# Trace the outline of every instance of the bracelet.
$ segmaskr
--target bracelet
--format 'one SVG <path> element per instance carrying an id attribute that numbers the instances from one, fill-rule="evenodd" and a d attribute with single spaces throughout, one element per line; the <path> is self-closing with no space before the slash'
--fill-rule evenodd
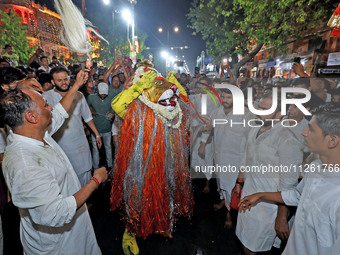
<path id="1" fill-rule="evenodd" d="M 101 136 L 96 136 L 96 138 L 101 138 Z"/>
<path id="2" fill-rule="evenodd" d="M 92 176 L 90 180 L 93 180 L 97 185 L 99 188 L 100 183 L 97 178 L 93 176 L 93 178 Z"/>

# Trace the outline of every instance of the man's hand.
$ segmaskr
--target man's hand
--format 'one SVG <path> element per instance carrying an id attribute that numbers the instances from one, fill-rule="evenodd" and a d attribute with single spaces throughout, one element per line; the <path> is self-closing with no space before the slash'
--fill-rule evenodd
<path id="1" fill-rule="evenodd" d="M 73 86 L 77 86 L 79 88 L 83 86 L 88 79 L 88 72 L 84 72 L 83 70 L 80 70 L 77 75 L 76 78 L 76 80 Z"/>
<path id="2" fill-rule="evenodd" d="M 92 68 L 89 73 L 89 74 L 91 77 L 96 73 L 97 69 L 98 68 Z"/>
<path id="3" fill-rule="evenodd" d="M 261 199 L 262 196 L 261 193 L 256 193 L 245 197 L 240 201 L 238 205 L 239 209 L 239 211 L 244 212 L 245 212 L 248 208 L 250 212 L 251 207 L 256 205 Z M 233 193 L 235 188 L 240 185 L 236 184 L 234 188 L 232 193 Z"/>
<path id="4" fill-rule="evenodd" d="M 310 77 L 304 72 L 304 68 L 303 65 L 302 65 L 298 63 L 294 63 L 293 65 L 293 69 L 294 73 L 300 76 L 301 77 Z"/>
<path id="5" fill-rule="evenodd" d="M 199 147 L 198 150 L 198 155 L 202 158 L 204 159 L 205 157 L 205 152 L 206 144 L 207 143 L 201 142 Z"/>
<path id="6" fill-rule="evenodd" d="M 118 58 L 117 60 L 118 66 L 119 64 L 122 68 L 123 66 L 123 59 L 122 58 Z"/>
<path id="7" fill-rule="evenodd" d="M 18 87 L 27 89 L 31 89 L 42 93 L 43 91 L 41 84 L 34 78 L 29 78 L 31 79 L 26 79 L 21 81 L 18 83 Z"/>
<path id="8" fill-rule="evenodd" d="M 94 173 L 93 177 L 94 177 L 101 183 L 105 182 L 106 181 L 108 177 L 107 175 L 107 171 L 105 167 L 101 167 L 101 168 L 95 170 Z"/>
<path id="9" fill-rule="evenodd" d="M 101 136 L 96 136 L 96 142 L 99 149 L 102 147 L 102 140 Z"/>
<path id="10" fill-rule="evenodd" d="M 283 241 L 287 241 L 289 236 L 290 231 L 289 230 L 289 226 L 286 217 L 277 217 L 275 223 L 275 230 L 278 237 Z"/>
<path id="11" fill-rule="evenodd" d="M 44 52 L 41 48 L 37 48 L 36 52 L 34 53 L 38 56 L 39 56 Z"/>
<path id="12" fill-rule="evenodd" d="M 221 69 L 225 70 L 226 69 L 229 67 L 228 61 L 227 63 L 221 64 Z"/>

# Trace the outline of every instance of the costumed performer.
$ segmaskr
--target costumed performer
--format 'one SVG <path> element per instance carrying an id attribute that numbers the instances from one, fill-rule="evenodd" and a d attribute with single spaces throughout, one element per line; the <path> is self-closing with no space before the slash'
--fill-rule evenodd
<path id="1" fill-rule="evenodd" d="M 193 198 L 190 181 L 188 161 L 189 149 L 189 102 L 186 92 L 171 72 L 166 79 L 162 77 L 149 61 L 143 61 L 122 92 L 113 99 L 111 108 L 123 119 L 120 126 L 118 151 L 116 161 L 111 193 L 111 210 L 121 208 L 126 222 L 126 228 L 123 238 L 123 249 L 125 254 L 138 254 L 138 247 L 134 236 L 145 238 L 149 235 L 155 233 L 170 237 L 172 232 L 176 216 L 190 216 L 193 209 Z"/>

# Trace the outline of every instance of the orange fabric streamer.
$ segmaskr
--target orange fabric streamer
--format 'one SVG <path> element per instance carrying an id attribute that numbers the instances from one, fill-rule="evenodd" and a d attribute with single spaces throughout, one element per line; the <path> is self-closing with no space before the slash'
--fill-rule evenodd
<path id="1" fill-rule="evenodd" d="M 145 238 L 152 233 L 157 233 L 167 236 L 171 236 L 172 226 L 176 217 L 181 216 L 188 216 L 192 214 L 193 206 L 193 197 L 190 184 L 188 158 L 189 150 L 189 133 L 188 129 L 189 113 L 187 109 L 182 109 L 183 114 L 181 126 L 177 129 L 170 128 L 163 124 L 161 119 L 157 119 L 157 128 L 155 125 L 155 114 L 152 109 L 146 106 L 142 103 L 135 100 L 128 107 L 125 117 L 120 129 L 120 144 L 117 155 L 111 194 L 111 210 L 121 208 L 126 212 L 127 208 L 129 213 L 125 216 L 127 223 L 128 230 L 137 236 Z M 127 176 L 128 169 L 132 167 L 131 163 L 131 159 L 135 153 L 140 130 L 140 125 L 144 125 L 142 149 L 142 168 L 137 170 L 145 173 L 143 187 L 139 191 L 138 184 L 138 180 L 134 180 L 134 176 Z M 169 131 L 170 136 L 169 141 L 171 141 L 170 150 L 166 143 L 164 135 L 168 133 L 164 131 Z M 169 169 L 173 169 L 174 179 L 174 183 L 169 183 Z M 126 188 L 127 182 L 130 186 L 128 188 L 130 192 L 127 197 Z M 171 157 L 172 165 L 169 165 L 169 157 Z M 156 135 L 153 134 L 156 128 Z"/>

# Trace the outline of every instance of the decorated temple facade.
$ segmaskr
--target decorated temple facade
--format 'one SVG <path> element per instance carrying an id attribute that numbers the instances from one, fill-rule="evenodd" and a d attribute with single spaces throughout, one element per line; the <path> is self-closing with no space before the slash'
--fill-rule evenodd
<path id="1" fill-rule="evenodd" d="M 44 51 L 46 55 L 50 57 L 57 56 L 59 59 L 62 55 L 64 59 L 70 58 L 71 53 L 69 49 L 63 45 L 60 39 L 60 34 L 62 30 L 62 24 L 60 16 L 56 13 L 52 11 L 45 7 L 28 0 L 1 0 L 0 9 L 8 13 L 12 9 L 23 19 L 22 23 L 26 25 L 27 27 L 28 34 L 27 38 L 32 46 L 37 45 L 41 47 Z"/>

